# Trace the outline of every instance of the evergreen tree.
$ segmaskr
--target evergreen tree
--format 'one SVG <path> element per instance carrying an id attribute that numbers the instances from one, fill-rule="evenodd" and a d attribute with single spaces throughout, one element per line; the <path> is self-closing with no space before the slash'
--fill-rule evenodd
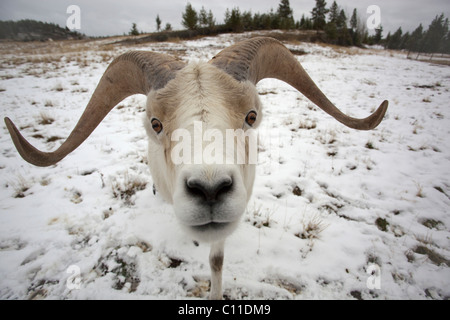
<path id="1" fill-rule="evenodd" d="M 352 39 L 347 26 L 347 18 L 344 10 L 342 9 L 339 14 L 337 22 L 338 36 L 338 43 L 339 45 L 348 46 L 352 45 Z"/>
<path id="2" fill-rule="evenodd" d="M 289 0 L 281 0 L 278 9 L 277 13 L 279 17 L 280 21 L 280 27 L 283 29 L 290 29 L 294 28 L 295 25 L 293 15 L 293 11 L 290 6 Z"/>
<path id="3" fill-rule="evenodd" d="M 269 14 L 270 20 L 270 29 L 279 29 L 281 24 L 281 21 L 279 15 L 272 10 L 274 9 L 271 9 Z"/>
<path id="4" fill-rule="evenodd" d="M 262 29 L 266 30 L 271 29 L 272 23 L 272 18 L 270 14 L 265 13 L 260 16 L 260 21 L 262 28 Z"/>
<path id="5" fill-rule="evenodd" d="M 133 23 L 132 26 L 131 31 L 130 29 L 129 35 L 130 35 L 134 36 L 139 35 L 139 31 L 138 31 L 136 23 Z"/>
<path id="6" fill-rule="evenodd" d="M 347 28 L 347 18 L 344 10 L 341 10 L 338 17 L 337 23 L 336 23 L 338 28 L 340 29 Z"/>
<path id="7" fill-rule="evenodd" d="M 406 45 L 406 49 L 408 49 L 408 58 L 410 53 L 411 52 L 420 52 L 422 49 L 424 32 L 423 34 L 423 27 L 421 23 L 411 34 L 409 38 L 408 42 Z"/>
<path id="8" fill-rule="evenodd" d="M 448 33 L 447 31 L 447 34 L 444 40 L 443 49 L 443 53 L 450 54 L 450 29 Z"/>
<path id="9" fill-rule="evenodd" d="M 326 1 L 324 0 L 316 0 L 316 5 L 311 12 L 312 16 L 312 18 L 313 28 L 317 30 L 324 30 L 326 23 L 326 14 L 328 13 L 328 9 L 326 9 Z"/>
<path id="10" fill-rule="evenodd" d="M 230 28 L 233 32 L 242 32 L 243 30 L 243 24 L 241 15 L 240 10 L 237 6 L 230 11 L 227 7 L 225 14 L 225 18 L 224 21 L 226 26 Z"/>
<path id="11" fill-rule="evenodd" d="M 339 33 L 335 22 L 330 22 L 326 24 L 325 29 L 326 34 L 329 42 L 330 42 L 333 44 L 337 44 L 337 41 Z"/>
<path id="12" fill-rule="evenodd" d="M 306 23 L 305 19 L 306 19 L 304 14 L 302 14 L 302 16 L 298 24 L 298 29 L 304 29 L 305 23 Z"/>
<path id="13" fill-rule="evenodd" d="M 382 38 L 383 27 L 380 24 L 379 28 L 375 29 L 375 34 L 373 38 L 374 45 L 375 44 L 379 44 L 381 42 Z"/>
<path id="14" fill-rule="evenodd" d="M 388 45 L 389 41 L 390 43 L 391 38 L 391 34 L 390 31 L 386 37 L 385 41 L 384 42 L 384 48 L 387 49 Z"/>
<path id="15" fill-rule="evenodd" d="M 252 15 L 250 11 L 247 11 L 241 14 L 241 20 L 242 26 L 244 30 L 252 30 L 253 28 L 253 22 Z"/>
<path id="16" fill-rule="evenodd" d="M 350 28 L 354 31 L 356 31 L 358 27 L 358 21 L 357 10 L 358 9 L 354 8 L 350 21 Z"/>
<path id="17" fill-rule="evenodd" d="M 337 22 L 339 15 L 339 7 L 336 2 L 337 1 L 334 1 L 329 10 L 329 23 L 332 23 L 337 24 Z"/>
<path id="18" fill-rule="evenodd" d="M 325 29 L 328 39 L 331 43 L 335 44 L 337 43 L 338 35 L 338 31 L 337 24 L 339 16 L 339 8 L 336 2 L 337 1 L 334 1 L 330 8 L 329 13 L 329 22 L 326 24 Z"/>
<path id="19" fill-rule="evenodd" d="M 356 46 L 361 46 L 362 44 L 361 39 L 364 35 L 364 31 L 359 29 L 358 17 L 357 10 L 358 9 L 354 8 L 351 19 L 350 20 L 350 31 L 352 39 L 352 44 Z M 363 34 L 360 34 L 360 30 L 361 32 Z"/>
<path id="20" fill-rule="evenodd" d="M 299 29 L 304 30 L 311 30 L 312 28 L 312 23 L 310 18 L 305 17 L 305 15 L 303 14 L 301 19 L 300 20 L 300 24 Z"/>
<path id="21" fill-rule="evenodd" d="M 400 42 L 399 49 L 406 49 L 410 41 L 410 38 L 411 36 L 409 32 L 406 32 L 406 33 L 402 35 Z"/>
<path id="22" fill-rule="evenodd" d="M 215 28 L 215 19 L 211 10 L 209 10 L 207 17 L 207 26 L 211 29 Z"/>
<path id="23" fill-rule="evenodd" d="M 159 32 L 161 28 L 161 24 L 162 22 L 159 16 L 159 13 L 156 18 L 157 30 Z"/>
<path id="24" fill-rule="evenodd" d="M 208 25 L 208 18 L 207 13 L 203 5 L 202 8 L 199 13 L 199 22 L 200 26 L 204 27 Z"/>
<path id="25" fill-rule="evenodd" d="M 290 7 L 290 5 L 289 0 L 281 0 L 278 9 L 278 13 L 281 18 L 292 18 L 293 15 L 293 11 Z"/>
<path id="26" fill-rule="evenodd" d="M 264 29 L 262 27 L 261 17 L 261 15 L 260 13 L 256 13 L 253 15 L 252 22 L 253 29 L 258 30 Z"/>
<path id="27" fill-rule="evenodd" d="M 198 15 L 197 13 L 190 3 L 189 2 L 186 6 L 185 11 L 182 15 L 182 25 L 189 30 L 194 30 L 197 28 L 198 22 Z"/>
<path id="28" fill-rule="evenodd" d="M 389 39 L 387 39 L 386 43 L 386 47 L 389 49 L 400 49 L 401 47 L 402 33 L 402 29 L 400 28 L 402 27 L 398 28 L 396 32 L 392 35 L 388 34 L 390 35 Z"/>
<path id="29" fill-rule="evenodd" d="M 448 29 L 448 19 L 444 19 L 444 14 L 439 15 L 441 16 L 436 16 L 434 20 L 431 23 L 425 35 L 424 41 L 425 51 L 431 53 L 442 53 L 444 45 L 445 39 L 449 30 Z"/>

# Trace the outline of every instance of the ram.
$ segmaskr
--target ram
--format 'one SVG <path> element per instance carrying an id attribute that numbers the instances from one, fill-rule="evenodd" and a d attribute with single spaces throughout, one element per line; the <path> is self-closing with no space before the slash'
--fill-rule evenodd
<path id="1" fill-rule="evenodd" d="M 289 50 L 277 40 L 265 36 L 246 40 L 226 48 L 208 62 L 185 63 L 165 54 L 142 51 L 133 51 L 120 55 L 107 68 L 80 119 L 66 141 L 54 152 L 41 152 L 26 141 L 9 118 L 4 119 L 17 150 L 26 161 L 37 166 L 50 166 L 61 160 L 84 142 L 106 115 L 121 101 L 130 95 L 139 94 L 147 95 L 147 106 L 144 124 L 149 138 L 148 149 L 150 170 L 157 190 L 166 201 L 172 204 L 178 221 L 195 239 L 211 243 L 210 257 L 211 279 L 210 299 L 222 299 L 222 271 L 225 240 L 237 227 L 252 192 L 255 175 L 255 164 L 247 161 L 243 163 L 223 163 L 211 161 L 198 163 L 194 160 L 196 152 L 190 155 L 183 154 L 183 159 L 192 161 L 173 162 L 173 150 L 177 144 L 172 135 L 181 131 L 195 137 L 197 127 L 200 123 L 203 130 L 225 134 L 226 130 L 241 130 L 245 132 L 258 126 L 261 120 L 261 105 L 255 85 L 264 78 L 275 78 L 290 84 L 327 113 L 346 126 L 361 130 L 372 130 L 382 121 L 389 103 L 385 100 L 373 114 L 364 119 L 355 119 L 344 114 L 332 104 L 316 85 Z M 244 144 L 244 148 L 239 148 L 238 143 L 234 142 L 221 149 L 225 152 L 230 149 L 248 155 L 250 148 Z M 204 141 L 200 145 L 204 150 L 207 146 Z"/>

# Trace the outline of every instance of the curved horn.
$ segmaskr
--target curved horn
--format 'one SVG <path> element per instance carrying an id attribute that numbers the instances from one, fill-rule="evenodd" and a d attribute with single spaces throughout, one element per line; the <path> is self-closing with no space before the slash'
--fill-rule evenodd
<path id="1" fill-rule="evenodd" d="M 58 162 L 78 147 L 93 131 L 114 106 L 127 97 L 134 94 L 148 94 L 150 90 L 163 88 L 167 82 L 174 78 L 177 71 L 183 68 L 185 64 L 168 55 L 153 52 L 131 51 L 116 58 L 109 66 L 103 75 L 86 108 L 79 121 L 66 141 L 55 152 L 42 152 L 31 145 L 22 135 L 10 119 L 5 117 L 5 122 L 14 143 L 21 156 L 28 162 L 37 166 L 49 166 Z"/>
<path id="2" fill-rule="evenodd" d="M 223 50 L 209 62 L 223 70 L 239 81 L 249 80 L 256 85 L 259 81 L 265 78 L 275 78 L 283 81 L 289 84 L 298 90 L 314 103 L 326 112 L 345 125 L 352 128 L 362 130 L 369 130 L 374 128 L 380 123 L 383 118 L 388 106 L 388 101 L 385 100 L 373 114 L 364 119 L 358 119 L 347 116 L 343 113 L 332 103 L 328 99 L 316 85 L 303 68 L 291 52 L 280 42 L 272 38 L 264 37 L 257 37 L 241 42 Z"/>

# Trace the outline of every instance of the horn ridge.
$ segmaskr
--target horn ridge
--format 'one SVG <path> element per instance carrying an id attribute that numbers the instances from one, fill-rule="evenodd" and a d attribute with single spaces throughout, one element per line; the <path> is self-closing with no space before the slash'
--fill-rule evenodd
<path id="1" fill-rule="evenodd" d="M 350 117 L 341 112 L 325 95 L 317 86 L 292 53 L 279 41 L 275 39 L 267 37 L 257 37 L 243 41 L 223 50 L 220 53 L 210 60 L 210 63 L 223 70 L 239 81 L 250 81 L 256 85 L 261 80 L 267 78 L 275 78 L 290 84 L 323 110 L 345 125 L 352 128 L 360 130 L 369 130 L 374 128 L 381 122 L 387 109 L 388 102 L 384 101 L 374 114 L 364 119 L 358 119 Z"/>
<path id="2" fill-rule="evenodd" d="M 49 166 L 61 160 L 84 142 L 104 118 L 120 101 L 133 94 L 148 94 L 152 89 L 156 90 L 165 86 L 167 82 L 174 78 L 177 71 L 183 68 L 185 64 L 171 56 L 159 53 L 140 51 L 130 51 L 119 56 L 109 65 L 98 84 L 89 102 L 75 127 L 69 136 L 59 148 L 53 152 L 43 152 L 35 148 L 27 141 L 9 118 L 5 118 L 5 122 L 14 143 L 21 156 L 28 162 L 37 166 Z"/>

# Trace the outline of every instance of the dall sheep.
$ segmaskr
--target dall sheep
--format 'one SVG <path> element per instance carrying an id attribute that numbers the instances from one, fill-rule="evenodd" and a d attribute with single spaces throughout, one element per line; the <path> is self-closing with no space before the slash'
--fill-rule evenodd
<path id="1" fill-rule="evenodd" d="M 223 50 L 208 62 L 186 63 L 166 54 L 142 51 L 133 51 L 120 55 L 107 68 L 80 119 L 66 141 L 55 152 L 42 152 L 33 147 L 22 135 L 10 119 L 5 117 L 6 126 L 19 153 L 26 161 L 37 166 L 50 166 L 61 160 L 84 142 L 102 120 L 120 101 L 133 94 L 143 94 L 147 96 L 145 127 L 149 138 L 148 149 L 149 165 L 156 189 L 166 201 L 172 204 L 178 221 L 198 240 L 211 243 L 210 257 L 211 279 L 210 299 L 222 299 L 222 269 L 224 253 L 224 240 L 236 229 L 252 192 L 255 175 L 255 163 L 198 163 L 194 161 L 174 163 L 171 153 L 177 144 L 172 135 L 180 128 L 194 137 L 197 123 L 203 128 L 224 134 L 227 129 L 247 131 L 258 126 L 261 120 L 261 105 L 256 88 L 258 81 L 267 78 L 275 78 L 290 84 L 327 113 L 346 126 L 360 130 L 374 129 L 382 121 L 388 106 L 388 101 L 384 101 L 374 113 L 365 119 L 357 119 L 347 116 L 334 106 L 316 85 L 290 51 L 279 41 L 266 37 L 257 37 L 238 43 Z M 182 155 L 190 161 L 197 155 Z M 240 150 L 248 155 L 249 147 Z M 238 149 L 234 139 L 231 148 Z M 200 152 L 207 146 L 202 142 Z"/>

